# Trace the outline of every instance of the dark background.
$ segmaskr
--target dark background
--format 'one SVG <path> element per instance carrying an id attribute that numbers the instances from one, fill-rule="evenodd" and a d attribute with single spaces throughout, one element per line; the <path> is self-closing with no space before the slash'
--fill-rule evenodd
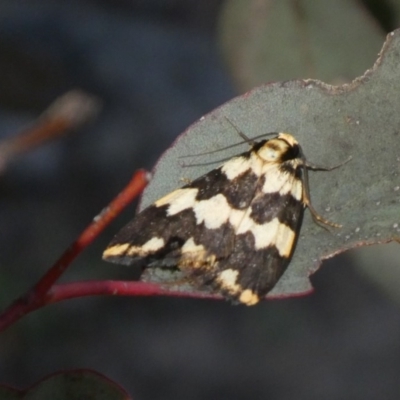
<path id="1" fill-rule="evenodd" d="M 2 0 L 0 6 L 0 138 L 14 135 L 27 126 L 58 96 L 71 89 L 78 87 L 99 97 L 103 104 L 102 112 L 94 122 L 13 161 L 1 178 L 0 235 L 0 298 L 2 308 L 32 285 L 97 214 L 127 182 L 136 168 L 151 168 L 158 157 L 185 128 L 206 113 L 238 94 L 221 59 L 216 37 L 217 22 L 222 1 L 171 0 L 33 1 Z M 330 261 L 312 278 L 316 291 L 309 297 L 268 302 L 249 308 L 213 301 L 165 298 L 84 298 L 53 305 L 26 317 L 0 336 L 0 382 L 25 387 L 55 371 L 74 368 L 90 368 L 102 373 L 126 388 L 135 399 L 239 399 L 258 398 L 281 399 L 398 399 L 400 394 L 400 316 L 398 304 L 354 268 L 349 257 L 341 256 Z M 109 278 L 130 278 L 129 269 L 101 262 L 101 252 L 111 237 L 135 213 L 133 204 L 73 265 L 62 281 Z M 384 30 L 392 29 L 390 16 L 379 8 L 375 15 Z"/>

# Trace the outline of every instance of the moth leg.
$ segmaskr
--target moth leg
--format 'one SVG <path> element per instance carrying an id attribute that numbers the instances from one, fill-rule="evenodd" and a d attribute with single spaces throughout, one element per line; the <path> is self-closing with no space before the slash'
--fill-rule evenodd
<path id="1" fill-rule="evenodd" d="M 328 167 L 322 166 L 308 162 L 308 160 L 303 160 L 303 161 L 305 168 L 318 171 L 331 171 L 340 167 L 348 163 L 352 158 L 352 156 L 349 157 L 344 161 L 339 164 L 335 165 L 336 166 Z"/>
<path id="2" fill-rule="evenodd" d="M 312 205 L 311 202 L 309 184 L 307 167 L 309 166 L 305 163 L 303 169 L 304 173 L 303 186 L 304 184 L 303 193 L 303 203 L 310 211 L 314 221 L 316 223 L 329 231 L 326 226 L 330 226 L 336 228 L 341 228 L 342 225 L 332 222 L 326 219 L 318 213 Z"/>
<path id="3" fill-rule="evenodd" d="M 327 229 L 327 226 L 338 228 L 342 227 L 342 225 L 332 222 L 326 219 L 318 213 L 312 205 L 311 201 L 308 177 L 308 169 L 315 170 L 326 171 L 330 171 L 338 168 L 348 163 L 352 159 L 352 155 L 349 158 L 339 164 L 331 167 L 327 167 L 318 165 L 311 163 L 304 159 L 303 160 L 304 181 L 303 200 L 304 205 L 309 209 L 313 218 L 314 222 L 326 229 Z"/>

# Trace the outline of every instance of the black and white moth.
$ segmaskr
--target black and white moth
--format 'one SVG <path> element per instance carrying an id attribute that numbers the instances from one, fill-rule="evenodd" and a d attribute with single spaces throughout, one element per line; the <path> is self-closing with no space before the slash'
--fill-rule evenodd
<path id="1" fill-rule="evenodd" d="M 230 159 L 219 167 L 161 198 L 141 212 L 115 236 L 103 254 L 103 260 L 130 265 L 141 259 L 146 267 L 167 268 L 176 268 L 183 272 L 191 284 L 200 289 L 206 287 L 234 302 L 249 305 L 255 304 L 273 288 L 287 267 L 293 254 L 301 226 L 304 209 L 308 207 L 315 221 L 319 224 L 340 227 L 319 215 L 311 205 L 307 170 L 332 170 L 311 164 L 306 159 L 299 144 L 293 136 L 287 133 L 276 133 L 274 138 L 253 143 L 250 150 Z"/>

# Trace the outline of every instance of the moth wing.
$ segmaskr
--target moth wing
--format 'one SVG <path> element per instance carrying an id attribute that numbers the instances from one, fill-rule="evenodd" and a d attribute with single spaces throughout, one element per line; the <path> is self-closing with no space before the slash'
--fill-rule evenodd
<path id="1" fill-rule="evenodd" d="M 184 217 L 191 212 L 187 210 L 183 210 L 174 216 L 168 217 L 167 213 L 168 205 L 160 206 L 153 204 L 141 212 L 123 228 L 117 234 L 110 243 L 103 254 L 103 260 L 126 265 L 131 265 L 135 263 L 139 260 L 146 260 L 146 263 L 160 261 L 164 266 L 172 265 L 180 253 L 180 248 L 188 237 L 190 231 L 193 227 L 192 220 Z M 178 193 L 172 192 L 177 200 L 188 200 L 187 196 L 190 192 L 186 191 L 183 193 Z"/>
<path id="2" fill-rule="evenodd" d="M 240 222 L 236 223 L 232 220 L 231 228 L 235 234 L 235 240 L 229 257 L 220 260 L 212 277 L 209 273 L 208 279 L 214 281 L 214 286 L 228 297 L 240 302 L 251 305 L 256 303 L 269 291 L 273 288 L 287 267 L 292 256 L 300 228 L 304 211 L 302 199 L 303 189 L 302 170 L 294 159 L 283 163 L 269 166 L 263 176 L 258 183 L 254 196 L 248 208 L 243 212 L 241 218 L 238 214 L 235 219 Z"/>
<path id="3" fill-rule="evenodd" d="M 210 261 L 229 255 L 234 241 L 234 233 L 225 226 L 215 227 L 216 218 L 222 219 L 215 207 L 224 208 L 224 215 L 228 213 L 231 207 L 238 207 L 247 208 L 251 201 L 259 178 L 252 172 L 249 152 L 233 158 L 220 167 L 213 170 L 189 184 L 166 195 L 141 212 L 117 234 L 103 253 L 103 259 L 120 264 L 130 265 L 141 259 L 146 261 L 146 265 L 157 267 L 177 266 L 182 267 L 188 264 L 190 259 L 209 267 Z M 236 168 L 236 176 L 232 176 L 232 167 Z"/>

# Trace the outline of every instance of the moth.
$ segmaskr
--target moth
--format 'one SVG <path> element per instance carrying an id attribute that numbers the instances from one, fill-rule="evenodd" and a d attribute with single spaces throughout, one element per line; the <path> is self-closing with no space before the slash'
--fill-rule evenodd
<path id="1" fill-rule="evenodd" d="M 230 159 L 217 168 L 159 199 L 141 212 L 117 234 L 103 253 L 103 260 L 128 265 L 134 264 L 139 260 L 148 268 L 174 268 L 180 270 L 191 284 L 200 290 L 205 287 L 236 303 L 251 305 L 258 303 L 277 283 L 291 260 L 299 234 L 305 208 L 309 209 L 315 222 L 324 226 L 341 227 L 319 215 L 311 204 L 307 170 L 331 170 L 343 164 L 328 168 L 308 163 L 297 140 L 290 133 L 273 133 L 273 139 L 251 142 L 251 149 Z"/>

